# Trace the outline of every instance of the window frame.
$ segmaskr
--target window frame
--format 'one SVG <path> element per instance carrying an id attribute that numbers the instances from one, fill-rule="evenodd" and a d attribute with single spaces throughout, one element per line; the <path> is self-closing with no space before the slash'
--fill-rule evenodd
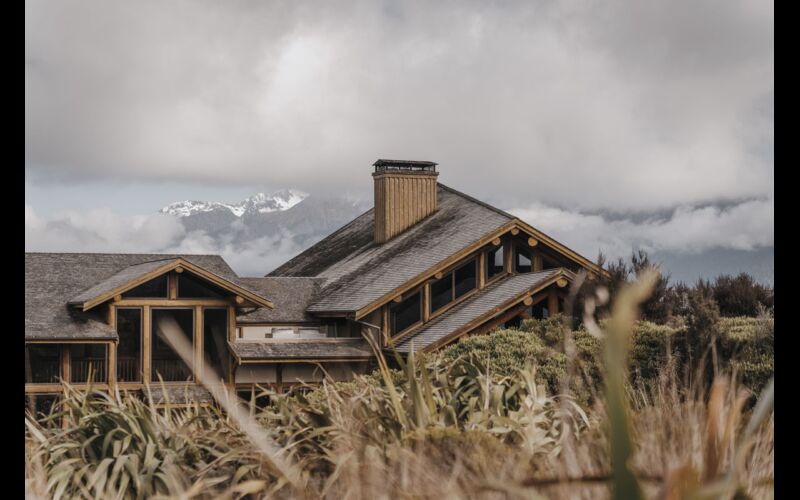
<path id="1" fill-rule="evenodd" d="M 157 384 L 161 383 L 157 376 L 157 372 L 153 362 L 154 344 L 158 336 L 154 327 L 155 317 L 154 313 L 158 310 L 185 310 L 191 312 L 192 322 L 191 336 L 192 352 L 192 362 L 187 367 L 192 377 L 187 380 L 174 381 L 163 380 L 164 384 L 199 384 L 200 379 L 196 371 L 195 360 L 195 355 L 197 347 L 196 330 L 197 332 L 196 310 L 196 306 L 150 306 L 150 312 L 149 317 L 150 323 L 149 327 L 150 331 L 150 345 L 149 354 L 150 358 L 149 363 L 150 368 L 149 379 L 149 383 L 153 383 Z M 178 353 L 174 353 L 180 361 L 186 364 Z"/>
<path id="2" fill-rule="evenodd" d="M 469 262 L 473 262 L 476 267 L 475 283 L 475 287 L 436 310 L 432 310 L 432 300 L 429 300 L 428 317 L 428 322 L 434 318 L 437 317 L 456 305 L 462 302 L 476 293 L 480 290 L 480 282 L 478 272 L 480 272 L 479 267 L 479 251 L 465 259 L 451 266 L 442 272 L 444 278 L 446 274 L 451 274 L 452 284 L 452 293 L 455 298 L 455 271 L 469 264 Z M 427 285 L 432 287 L 432 282 Z M 487 282 L 484 282 L 484 288 L 485 286 Z"/>
<path id="3" fill-rule="evenodd" d="M 502 240 L 500 246 L 491 246 L 483 250 L 485 265 L 483 270 L 482 270 L 484 278 L 484 283 L 487 284 L 495 281 L 506 274 L 506 259 L 505 255 L 507 242 Z M 489 276 L 489 267 L 495 264 L 490 264 L 491 258 L 491 254 L 498 251 L 501 251 L 502 261 L 501 270 L 492 276 Z"/>

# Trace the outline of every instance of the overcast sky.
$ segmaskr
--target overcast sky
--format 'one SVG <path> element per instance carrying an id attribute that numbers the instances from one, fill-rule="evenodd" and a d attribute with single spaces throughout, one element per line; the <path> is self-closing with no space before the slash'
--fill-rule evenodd
<path id="1" fill-rule="evenodd" d="M 559 237 L 593 257 L 597 247 L 627 250 L 635 244 L 665 245 L 689 252 L 715 249 L 755 250 L 773 245 L 774 180 L 773 169 L 774 65 L 772 2 L 759 0 L 586 1 L 454 2 L 305 2 L 103 1 L 26 2 L 26 222 L 80 217 L 87 221 L 102 211 L 107 222 L 148 215 L 171 201 L 189 198 L 234 202 L 256 192 L 292 187 L 313 193 L 331 192 L 370 197 L 370 164 L 378 157 L 439 161 L 440 181 L 517 213 L 541 229 L 560 228 Z"/>

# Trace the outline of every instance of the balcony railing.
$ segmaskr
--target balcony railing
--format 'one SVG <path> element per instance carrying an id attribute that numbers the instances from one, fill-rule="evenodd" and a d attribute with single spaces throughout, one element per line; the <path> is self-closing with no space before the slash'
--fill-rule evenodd
<path id="1" fill-rule="evenodd" d="M 28 380 L 26 373 L 26 383 L 58 383 L 61 375 L 60 369 L 61 365 L 60 360 L 57 359 L 53 360 L 38 360 L 30 365 L 30 380 Z"/>
<path id="2" fill-rule="evenodd" d="M 185 364 L 180 359 L 153 359 L 152 361 L 153 381 L 158 381 L 158 375 L 159 373 L 164 381 L 185 381 L 191 377 L 191 372 Z"/>
<path id="3" fill-rule="evenodd" d="M 106 358 L 72 358 L 70 364 L 71 381 L 74 383 L 85 383 L 89 381 L 91 371 L 92 382 L 106 382 Z"/>
<path id="4" fill-rule="evenodd" d="M 123 357 L 117 359 L 117 380 L 120 382 L 141 382 L 141 365 L 138 357 Z"/>

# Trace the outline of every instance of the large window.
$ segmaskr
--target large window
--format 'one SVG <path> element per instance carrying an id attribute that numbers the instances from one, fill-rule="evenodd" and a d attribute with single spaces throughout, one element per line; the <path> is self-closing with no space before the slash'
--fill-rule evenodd
<path id="1" fill-rule="evenodd" d="M 203 311 L 203 342 L 204 358 L 206 365 L 206 370 L 203 376 L 210 381 L 217 382 L 219 378 L 224 378 L 227 371 L 227 352 L 228 322 L 228 313 L 227 309 L 221 308 L 205 308 Z"/>
<path id="2" fill-rule="evenodd" d="M 116 322 L 119 339 L 117 350 L 117 382 L 142 382 L 142 359 L 141 355 L 142 349 L 142 310 L 138 308 L 118 308 Z"/>
<path id="3" fill-rule="evenodd" d="M 27 344 L 25 347 L 25 383 L 59 383 L 59 378 L 61 375 L 61 361 L 60 357 L 61 347 L 57 345 L 39 344 Z"/>
<path id="4" fill-rule="evenodd" d="M 448 273 L 439 280 L 431 284 L 431 312 L 435 311 L 443 307 L 453 301 L 453 273 Z"/>
<path id="5" fill-rule="evenodd" d="M 477 260 L 471 260 L 471 261 L 454 270 L 431 284 L 431 312 L 435 312 L 471 290 L 475 289 L 477 285 L 476 276 L 476 272 Z"/>
<path id="6" fill-rule="evenodd" d="M 472 261 L 455 270 L 454 275 L 454 284 L 455 298 L 458 298 L 477 287 L 476 278 L 476 260 L 472 260 Z"/>
<path id="7" fill-rule="evenodd" d="M 185 355 L 192 359 L 193 353 L 193 345 L 194 311 L 190 309 L 154 309 L 152 311 L 152 324 L 151 347 L 152 370 L 151 379 L 155 382 L 159 381 L 159 373 L 164 381 L 186 381 L 192 378 L 191 369 L 174 350 L 172 346 L 173 339 L 178 340 L 182 337 L 190 348 Z M 169 328 L 173 323 L 178 325 L 176 329 Z"/>
<path id="8" fill-rule="evenodd" d="M 399 303 L 393 303 L 390 307 L 390 314 L 391 330 L 394 335 L 421 321 L 421 293 L 418 291 L 405 299 Z"/>
<path id="9" fill-rule="evenodd" d="M 515 250 L 515 267 L 517 273 L 528 273 L 532 271 L 532 256 L 530 251 L 524 248 L 516 247 Z"/>
<path id="10" fill-rule="evenodd" d="M 224 298 L 225 292 L 216 286 L 197 278 L 184 272 L 178 275 L 177 292 L 177 297 L 180 299 L 207 298 Z"/>
<path id="11" fill-rule="evenodd" d="M 107 348 L 106 344 L 72 344 L 69 346 L 70 368 L 70 380 L 72 383 L 83 384 L 90 382 L 96 383 L 98 382 L 103 383 L 107 382 Z"/>
<path id="12" fill-rule="evenodd" d="M 168 298 L 168 292 L 167 273 L 144 283 L 122 294 L 123 298 Z"/>
<path id="13" fill-rule="evenodd" d="M 487 272 L 487 278 L 490 279 L 499 274 L 504 272 L 504 246 L 500 246 L 488 251 L 486 256 Z"/>

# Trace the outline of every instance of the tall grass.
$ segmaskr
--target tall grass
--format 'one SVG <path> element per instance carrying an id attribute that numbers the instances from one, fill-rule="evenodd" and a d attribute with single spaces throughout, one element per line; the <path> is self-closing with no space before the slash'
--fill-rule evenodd
<path id="1" fill-rule="evenodd" d="M 774 437 L 772 412 L 773 386 L 770 382 L 751 411 L 745 403 L 750 393 L 730 374 L 719 374 L 709 390 L 686 391 L 667 362 L 656 385 L 628 381 L 628 343 L 638 304 L 647 294 L 647 277 L 617 297 L 610 320 L 603 325 L 589 324 L 604 346 L 604 388 L 589 406 L 583 406 L 567 393 L 553 394 L 537 378 L 537 365 L 522 366 L 509 373 L 499 373 L 477 352 L 465 352 L 455 357 L 438 354 L 397 360 L 400 370 L 392 370 L 378 349 L 379 371 L 346 383 L 326 381 L 306 394 L 274 395 L 272 404 L 252 412 L 259 429 L 245 430 L 235 413 L 215 405 L 160 410 L 129 395 L 69 390 L 50 420 L 38 421 L 26 414 L 26 486 L 31 495 L 59 498 L 147 498 L 151 497 L 216 498 L 266 497 L 287 498 L 734 498 L 768 498 L 772 491 Z M 274 446 L 275 457 L 251 438 L 254 431 Z M 62 414 L 69 418 L 66 427 L 52 425 Z M 294 478 L 286 477 L 285 468 L 294 470 Z M 287 468 L 276 467 L 276 459 Z"/>

